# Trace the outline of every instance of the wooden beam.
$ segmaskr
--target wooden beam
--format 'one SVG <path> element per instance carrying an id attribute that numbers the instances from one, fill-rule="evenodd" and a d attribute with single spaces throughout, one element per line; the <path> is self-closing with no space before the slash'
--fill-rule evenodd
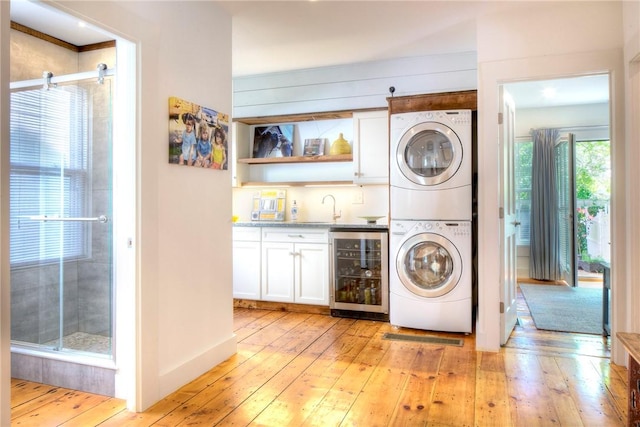
<path id="1" fill-rule="evenodd" d="M 422 111 L 449 110 L 466 109 L 477 111 L 477 90 L 470 90 L 464 91 L 417 95 L 387 98 L 389 105 L 389 114 L 393 114 Z"/>
<path id="2" fill-rule="evenodd" d="M 81 46 L 75 45 L 28 27 L 12 21 L 11 24 L 11 29 L 15 30 L 50 43 L 78 53 L 102 49 L 114 47 L 116 46 L 115 40 Z"/>

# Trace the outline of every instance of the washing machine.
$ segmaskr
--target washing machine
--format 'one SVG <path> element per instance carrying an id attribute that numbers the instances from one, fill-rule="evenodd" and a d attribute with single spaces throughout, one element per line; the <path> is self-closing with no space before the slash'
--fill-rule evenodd
<path id="1" fill-rule="evenodd" d="M 392 220 L 390 226 L 389 261 L 389 318 L 391 325 L 425 330 L 472 333 L 472 232 L 471 221 L 426 221 Z"/>
<path id="2" fill-rule="evenodd" d="M 428 219 L 468 221 L 472 219 L 472 110 L 441 110 L 391 114 L 390 122 L 390 217 L 397 219 Z"/>

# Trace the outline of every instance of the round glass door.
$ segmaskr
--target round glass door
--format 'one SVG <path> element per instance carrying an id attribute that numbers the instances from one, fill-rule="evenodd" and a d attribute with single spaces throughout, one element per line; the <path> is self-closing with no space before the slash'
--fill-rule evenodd
<path id="1" fill-rule="evenodd" d="M 457 284 L 461 275 L 461 257 L 454 245 L 447 239 L 439 235 L 427 233 L 423 233 L 412 237 L 403 244 L 399 252 L 396 262 L 396 266 L 400 279 L 406 288 L 417 295 L 427 297 L 439 297 L 451 291 Z"/>
<path id="2" fill-rule="evenodd" d="M 397 152 L 397 161 L 401 171 L 408 179 L 417 184 L 429 186 L 445 182 L 455 174 L 460 166 L 462 159 L 462 145 L 457 135 L 450 128 L 438 123 L 429 122 L 416 125 L 406 132 L 399 141 Z"/>

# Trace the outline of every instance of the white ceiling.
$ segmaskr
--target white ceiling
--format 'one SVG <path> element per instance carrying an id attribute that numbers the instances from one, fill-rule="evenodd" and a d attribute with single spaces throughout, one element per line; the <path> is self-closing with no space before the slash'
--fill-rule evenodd
<path id="1" fill-rule="evenodd" d="M 534 108 L 609 102 L 609 78 L 607 74 L 584 76 L 559 79 L 519 82 L 504 85 L 513 98 L 517 109 Z M 553 91 L 553 96 L 545 96 L 545 92 L 549 90 Z"/>
<path id="2" fill-rule="evenodd" d="M 113 40 L 113 36 L 96 28 L 88 26 L 79 26 L 79 20 L 67 14 L 62 13 L 54 8 L 48 6 L 42 3 L 37 3 L 27 0 L 11 0 L 10 6 L 11 20 L 25 26 L 77 46 L 81 46 Z"/>
<path id="3" fill-rule="evenodd" d="M 234 77 L 284 71 L 434 54 L 476 51 L 475 17 L 501 9 L 525 6 L 525 2 L 505 1 L 318 1 L 240 1 L 217 1 L 217 3 L 232 15 L 232 71 Z M 516 102 L 518 108 L 598 102 L 608 102 L 608 80 L 606 76 L 591 76 L 569 79 L 560 79 L 543 82 L 525 82 L 509 85 L 509 90 Z M 109 40 L 114 38 L 97 28 L 79 27 L 76 19 L 51 8 L 25 0 L 11 0 L 11 16 L 13 21 L 78 46 Z M 541 91 L 548 86 L 556 88 L 555 99 L 542 98 Z"/>

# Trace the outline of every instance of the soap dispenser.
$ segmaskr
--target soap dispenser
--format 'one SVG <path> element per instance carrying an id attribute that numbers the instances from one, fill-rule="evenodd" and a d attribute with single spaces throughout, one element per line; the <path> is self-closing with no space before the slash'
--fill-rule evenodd
<path id="1" fill-rule="evenodd" d="M 298 217 L 298 207 L 296 201 L 297 200 L 294 200 L 291 209 L 291 215 L 290 217 L 291 221 L 297 221 Z"/>

